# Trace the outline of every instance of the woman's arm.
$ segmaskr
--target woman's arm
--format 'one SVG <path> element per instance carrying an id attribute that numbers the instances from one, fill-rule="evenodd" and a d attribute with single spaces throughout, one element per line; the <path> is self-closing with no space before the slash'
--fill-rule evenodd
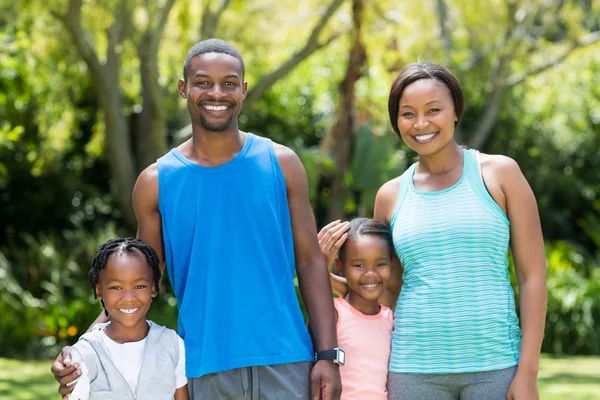
<path id="1" fill-rule="evenodd" d="M 400 178 L 398 177 L 384 184 L 379 190 L 376 196 L 374 211 L 374 219 L 390 226 L 390 223 L 400 187 Z M 387 306 L 394 310 L 403 284 L 402 278 L 403 268 L 397 256 L 392 259 L 392 274 L 390 282 L 388 286 L 381 295 L 379 299 L 379 303 Z M 394 253 L 395 256 L 395 248 Z"/>
<path id="2" fill-rule="evenodd" d="M 493 156 L 499 182 L 506 199 L 506 210 L 510 223 L 511 245 L 519 288 L 520 306 L 520 315 L 522 331 L 521 353 L 516 376 L 509 390 L 509 400 L 518 395 L 537 396 L 537 386 L 536 382 L 539 365 L 541 347 L 544 331 L 547 301 L 546 274 L 546 264 L 542 231 L 535 197 L 529 185 L 516 162 L 508 157 L 500 156 Z"/>
<path id="3" fill-rule="evenodd" d="M 332 288 L 333 293 L 337 296 L 342 297 L 346 296 L 349 290 L 347 282 L 345 278 L 334 274 L 330 272 L 330 280 Z"/>
<path id="4" fill-rule="evenodd" d="M 330 271 L 340 248 L 346 240 L 348 235 L 349 223 L 336 220 L 323 227 L 318 234 L 319 245 L 326 261 L 327 268 Z M 345 278 L 334 274 L 330 272 L 329 277 L 333 293 L 339 296 L 345 296 L 349 290 Z"/>

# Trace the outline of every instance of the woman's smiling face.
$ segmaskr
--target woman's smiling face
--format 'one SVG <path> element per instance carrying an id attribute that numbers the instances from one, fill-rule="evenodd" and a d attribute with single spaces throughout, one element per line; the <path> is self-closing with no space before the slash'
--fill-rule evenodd
<path id="1" fill-rule="evenodd" d="M 453 139 L 455 124 L 457 118 L 452 97 L 448 88 L 444 83 L 434 79 L 420 79 L 410 84 L 404 89 L 398 105 L 399 109 L 397 122 L 401 137 L 406 144 L 420 155 L 428 155 L 435 154 Z"/>

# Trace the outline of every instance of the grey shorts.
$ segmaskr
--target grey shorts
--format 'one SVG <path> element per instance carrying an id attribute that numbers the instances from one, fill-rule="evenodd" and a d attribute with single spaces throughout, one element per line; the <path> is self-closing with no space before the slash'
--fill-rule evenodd
<path id="1" fill-rule="evenodd" d="M 291 400 L 308 400 L 310 396 L 310 373 L 313 363 L 307 362 L 241 368 L 205 375 L 199 378 L 188 379 L 188 388 L 191 400 Z"/>
<path id="2" fill-rule="evenodd" d="M 516 372 L 516 367 L 491 371 L 471 373 L 441 374 L 430 374 L 388 373 L 388 400 L 483 400 L 505 400 L 507 392 Z"/>

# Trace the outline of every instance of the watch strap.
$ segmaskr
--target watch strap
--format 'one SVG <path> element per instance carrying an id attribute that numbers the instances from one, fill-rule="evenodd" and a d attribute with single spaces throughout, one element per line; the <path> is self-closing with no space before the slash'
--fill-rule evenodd
<path id="1" fill-rule="evenodd" d="M 337 350 L 335 349 L 329 349 L 331 350 L 320 351 L 315 353 L 315 361 L 324 360 L 333 360 L 337 359 Z"/>

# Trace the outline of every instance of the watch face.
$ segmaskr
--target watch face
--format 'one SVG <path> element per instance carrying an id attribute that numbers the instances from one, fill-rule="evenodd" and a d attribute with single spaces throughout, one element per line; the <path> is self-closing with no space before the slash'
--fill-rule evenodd
<path id="1" fill-rule="evenodd" d="M 344 365 L 345 363 L 345 352 L 341 350 L 338 350 L 338 358 L 339 364 Z"/>

